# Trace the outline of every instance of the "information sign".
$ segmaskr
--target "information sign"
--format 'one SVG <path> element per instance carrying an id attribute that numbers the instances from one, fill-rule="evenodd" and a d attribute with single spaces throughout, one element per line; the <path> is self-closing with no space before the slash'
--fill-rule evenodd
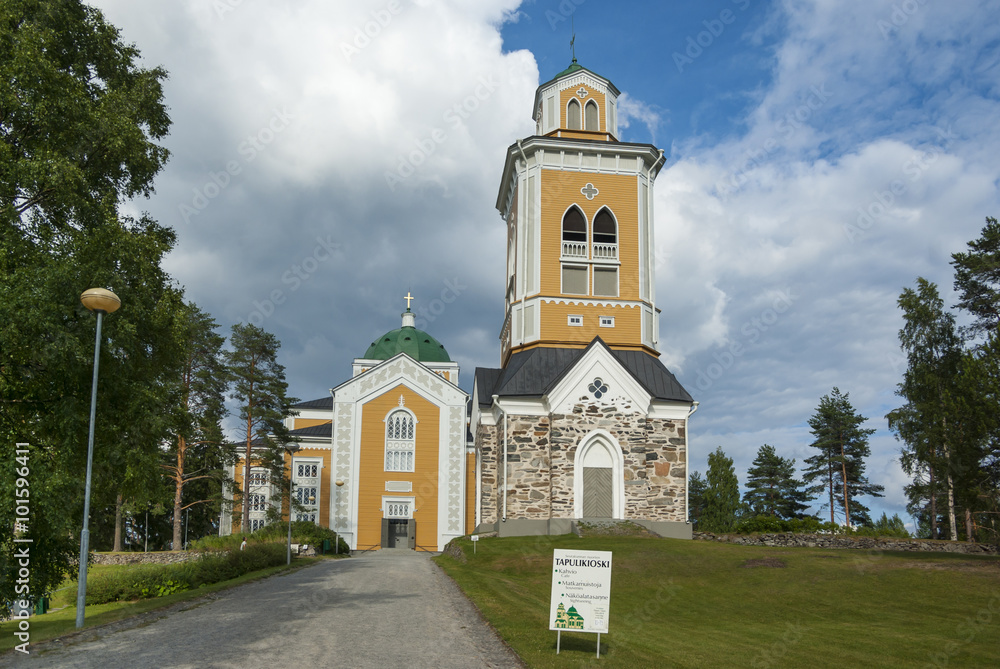
<path id="1" fill-rule="evenodd" d="M 609 619 L 612 551 L 595 551 L 554 549 L 553 570 L 550 606 L 550 630 L 562 630 L 597 633 L 608 633 Z"/>

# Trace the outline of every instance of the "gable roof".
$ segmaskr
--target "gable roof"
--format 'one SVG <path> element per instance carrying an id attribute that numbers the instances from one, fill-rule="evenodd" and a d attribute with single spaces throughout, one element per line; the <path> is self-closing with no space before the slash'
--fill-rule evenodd
<path id="1" fill-rule="evenodd" d="M 689 394 L 659 359 L 643 351 L 613 350 L 598 336 L 584 349 L 548 348 L 535 348 L 514 353 L 504 369 L 477 368 L 475 382 L 480 391 L 478 399 L 481 407 L 492 406 L 492 396 L 542 396 L 548 394 L 582 356 L 594 346 L 604 346 L 615 358 L 654 399 L 674 401 L 692 402 L 693 398 Z"/>

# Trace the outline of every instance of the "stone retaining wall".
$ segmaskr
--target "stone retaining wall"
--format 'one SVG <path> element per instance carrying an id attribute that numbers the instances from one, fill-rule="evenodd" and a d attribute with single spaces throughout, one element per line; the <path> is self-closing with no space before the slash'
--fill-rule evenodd
<path id="1" fill-rule="evenodd" d="M 92 553 L 92 564 L 109 565 L 154 564 L 170 564 L 184 562 L 198 558 L 205 554 L 200 552 L 168 551 L 159 552 L 133 553 L 129 552 L 109 553 Z"/>
<path id="2" fill-rule="evenodd" d="M 1000 547 L 994 545 L 936 540 L 882 538 L 813 534 L 778 533 L 745 535 L 731 534 L 716 535 L 711 533 L 693 532 L 693 539 L 715 541 L 744 545 L 758 546 L 812 547 L 842 549 L 892 551 L 913 551 L 1000 555 Z"/>

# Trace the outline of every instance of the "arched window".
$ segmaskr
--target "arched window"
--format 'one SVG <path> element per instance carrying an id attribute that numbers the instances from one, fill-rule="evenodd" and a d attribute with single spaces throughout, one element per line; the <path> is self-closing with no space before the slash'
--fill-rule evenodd
<path id="1" fill-rule="evenodd" d="M 589 131 L 600 131 L 599 118 L 599 112 L 598 105 L 592 100 L 585 105 L 585 123 L 584 128 Z"/>
<path id="2" fill-rule="evenodd" d="M 412 414 L 404 410 L 396 410 L 387 417 L 386 424 L 385 471 L 414 472 L 415 434 L 415 421 Z"/>
<path id="3" fill-rule="evenodd" d="M 597 214 L 594 220 L 594 245 L 613 245 L 617 244 L 617 224 L 611 212 L 606 208 L 602 208 Z M 599 257 L 595 252 L 595 258 Z M 613 258 L 617 256 L 610 256 Z"/>
<path id="4" fill-rule="evenodd" d="M 581 130 L 581 107 L 579 102 L 575 98 L 570 100 L 567 106 L 567 128 L 571 130 Z"/>

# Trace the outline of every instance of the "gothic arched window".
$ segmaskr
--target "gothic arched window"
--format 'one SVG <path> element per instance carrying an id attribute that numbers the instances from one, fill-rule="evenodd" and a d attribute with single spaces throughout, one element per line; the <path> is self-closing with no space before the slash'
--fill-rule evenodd
<path id="1" fill-rule="evenodd" d="M 567 128 L 571 130 L 581 130 L 581 107 L 579 102 L 575 99 L 571 99 L 567 105 Z"/>
<path id="2" fill-rule="evenodd" d="M 599 116 L 599 111 L 597 103 L 592 100 L 585 105 L 585 120 L 584 129 L 590 131 L 600 131 Z"/>
<path id="3" fill-rule="evenodd" d="M 393 412 L 387 417 L 386 424 L 385 471 L 414 472 L 415 437 L 415 419 L 410 412 L 401 409 Z"/>

